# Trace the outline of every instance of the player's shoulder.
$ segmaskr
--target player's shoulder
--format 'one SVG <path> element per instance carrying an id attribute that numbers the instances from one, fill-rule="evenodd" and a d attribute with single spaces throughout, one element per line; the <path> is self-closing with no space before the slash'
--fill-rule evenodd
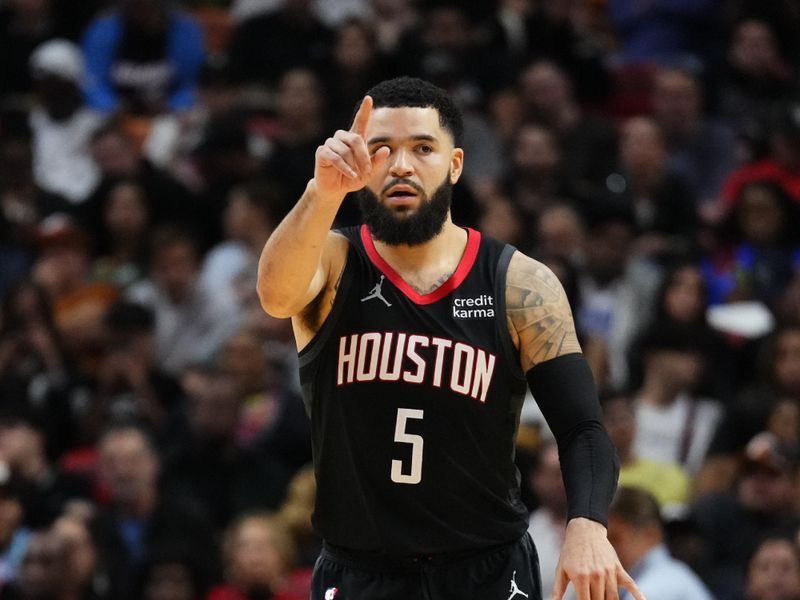
<path id="1" fill-rule="evenodd" d="M 532 300 L 531 294 L 533 294 L 542 302 L 548 299 L 554 300 L 563 294 L 563 288 L 555 273 L 545 264 L 519 251 L 515 250 L 509 262 L 506 278 L 506 287 L 507 297 L 506 301 L 509 306 L 519 306 L 523 299 Z"/>

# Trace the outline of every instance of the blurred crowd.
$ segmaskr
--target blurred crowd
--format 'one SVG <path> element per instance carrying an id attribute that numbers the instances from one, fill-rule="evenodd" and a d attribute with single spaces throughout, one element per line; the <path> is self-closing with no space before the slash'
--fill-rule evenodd
<path id="1" fill-rule="evenodd" d="M 788 0 L 146 0 L 0 0 L 0 598 L 30 600 L 296 600 L 306 597 L 319 542 L 311 530 L 314 489 L 309 427 L 300 394 L 291 327 L 261 311 L 254 287 L 259 250 L 312 176 L 315 148 L 337 128 L 348 128 L 354 107 L 371 84 L 394 75 L 418 75 L 452 92 L 465 114 L 465 176 L 454 192 L 453 220 L 514 244 L 556 271 L 570 298 L 581 342 L 601 392 L 607 427 L 621 457 L 621 487 L 610 512 L 609 538 L 649 599 L 799 600 L 800 592 L 800 3 Z M 519 431 L 517 456 L 548 595 L 565 525 L 566 503 L 556 449 L 531 397 Z M 336 225 L 356 225 L 359 211 L 346 200 Z"/>

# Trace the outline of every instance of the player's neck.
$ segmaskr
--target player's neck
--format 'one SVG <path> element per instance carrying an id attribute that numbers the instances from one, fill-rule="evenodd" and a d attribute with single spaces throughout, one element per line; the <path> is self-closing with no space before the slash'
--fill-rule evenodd
<path id="1" fill-rule="evenodd" d="M 440 233 L 430 240 L 424 243 L 412 246 L 406 245 L 388 245 L 378 240 L 374 240 L 375 247 L 382 258 L 401 274 L 427 269 L 437 265 L 454 261 L 458 262 L 465 249 L 468 237 L 466 230 L 452 223 L 449 213 L 447 219 Z"/>

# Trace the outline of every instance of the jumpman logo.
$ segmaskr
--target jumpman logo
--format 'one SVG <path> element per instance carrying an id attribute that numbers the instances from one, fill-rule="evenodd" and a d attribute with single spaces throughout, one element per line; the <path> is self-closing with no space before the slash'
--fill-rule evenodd
<path id="1" fill-rule="evenodd" d="M 512 575 L 511 581 L 510 594 L 507 600 L 511 600 L 518 594 L 523 596 L 528 599 L 529 595 L 520 590 L 517 585 L 515 579 L 516 571 L 514 571 Z"/>
<path id="2" fill-rule="evenodd" d="M 384 302 L 388 307 L 393 306 L 383 296 L 381 290 L 382 285 L 384 280 L 384 275 L 381 275 L 380 281 L 375 285 L 367 296 L 361 299 L 361 303 L 374 298 L 378 298 Z"/>

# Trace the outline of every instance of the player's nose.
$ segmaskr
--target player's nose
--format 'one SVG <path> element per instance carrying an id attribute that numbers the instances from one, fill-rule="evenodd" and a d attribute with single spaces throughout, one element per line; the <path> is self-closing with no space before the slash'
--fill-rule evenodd
<path id="1" fill-rule="evenodd" d="M 389 158 L 390 164 L 389 172 L 393 177 L 400 178 L 407 177 L 413 173 L 413 166 L 410 159 L 411 158 L 407 150 L 402 148 L 397 151 Z"/>

